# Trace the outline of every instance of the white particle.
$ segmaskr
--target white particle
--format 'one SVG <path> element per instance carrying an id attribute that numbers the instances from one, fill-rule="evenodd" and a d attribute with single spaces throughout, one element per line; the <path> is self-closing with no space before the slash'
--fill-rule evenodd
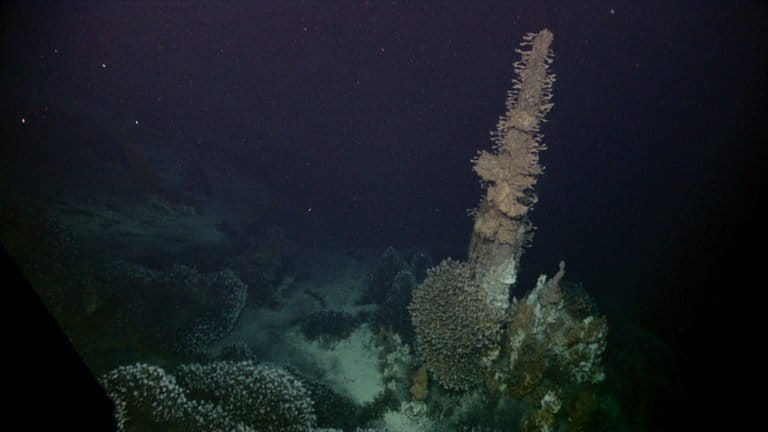
<path id="1" fill-rule="evenodd" d="M 102 63 L 101 66 L 102 68 L 106 68 L 106 64 L 104 63 Z"/>

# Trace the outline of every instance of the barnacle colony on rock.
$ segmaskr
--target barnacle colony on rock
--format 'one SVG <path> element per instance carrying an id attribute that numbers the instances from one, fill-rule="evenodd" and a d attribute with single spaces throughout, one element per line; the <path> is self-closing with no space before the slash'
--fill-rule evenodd
<path id="1" fill-rule="evenodd" d="M 482 383 L 489 392 L 516 398 L 530 397 L 542 407 L 522 423 L 526 430 L 546 430 L 554 425 L 554 416 L 558 413 L 563 389 L 570 385 L 599 382 L 605 377 L 600 362 L 606 344 L 607 326 L 605 318 L 572 313 L 585 310 L 583 297 L 570 292 L 566 295 L 561 284 L 565 271 L 564 262 L 552 278 L 541 276 L 533 290 L 520 299 L 509 297 L 509 288 L 516 280 L 523 248 L 532 239 L 532 226 L 527 216 L 536 200 L 533 189 L 542 170 L 537 153 L 543 148 L 539 126 L 552 106 L 550 102 L 554 76 L 547 70 L 553 57 L 550 47 L 553 37 L 548 30 L 525 36 L 522 58 L 514 67 L 518 77 L 507 98 L 507 113 L 500 118 L 493 137 L 494 152 L 482 151 L 473 161 L 475 171 L 483 182 L 485 193 L 477 210 L 473 212 L 475 220 L 467 262 L 448 259 L 430 270 L 427 278 L 414 293 L 410 308 L 418 350 L 434 380 L 447 389 L 467 390 Z"/>

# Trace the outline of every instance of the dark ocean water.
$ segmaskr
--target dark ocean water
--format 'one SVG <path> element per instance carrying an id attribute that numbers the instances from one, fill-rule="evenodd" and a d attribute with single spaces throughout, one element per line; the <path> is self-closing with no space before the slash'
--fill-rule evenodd
<path id="1" fill-rule="evenodd" d="M 15 410 L 27 421 L 52 417 L 75 424 L 112 416 L 98 382 L 112 393 L 135 387 L 142 397 L 127 394 L 128 430 L 334 430 L 449 431 L 554 430 L 693 430 L 704 422 L 740 422 L 739 387 L 750 380 L 757 316 L 764 233 L 762 218 L 766 83 L 766 7 L 759 2 L 518 2 L 343 2 L 219 3 L 16 2 L 3 5 L 0 231 L 10 270 L 22 272 L 7 293 L 8 358 L 21 373 Z M 553 107 L 542 126 L 544 171 L 536 186 L 538 201 L 529 216 L 536 228 L 532 243 L 525 250 L 511 295 L 523 299 L 542 274 L 553 277 L 561 260 L 567 263 L 564 289 L 586 314 L 607 318 L 607 344 L 601 359 L 605 380 L 576 385 L 558 375 L 550 354 L 537 357 L 548 365 L 539 387 L 515 397 L 481 383 L 464 392 L 449 391 L 429 374 L 429 395 L 423 402 L 410 390 L 423 359 L 407 307 L 429 268 L 449 257 L 465 261 L 474 221 L 468 213 L 484 193 L 470 162 L 479 150 L 491 149 L 490 133 L 503 113 L 523 35 L 546 28 L 553 32 Z M 241 423 L 192 423 L 185 399 L 203 401 L 211 419 L 234 418 Z M 541 401 L 550 390 L 561 400 L 549 424 Z M 279 420 L 259 418 L 259 410 L 282 413 Z M 55 406 L 56 416 L 37 416 Z"/>

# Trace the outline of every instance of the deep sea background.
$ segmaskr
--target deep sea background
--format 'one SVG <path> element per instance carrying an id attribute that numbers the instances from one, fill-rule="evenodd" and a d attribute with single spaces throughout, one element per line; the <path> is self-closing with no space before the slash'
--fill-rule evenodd
<path id="1" fill-rule="evenodd" d="M 519 291 L 529 289 L 539 274 L 553 274 L 561 258 L 567 262 L 568 278 L 582 283 L 617 330 L 628 323 L 646 329 L 673 351 L 675 398 L 659 397 L 659 413 L 673 425 L 693 424 L 708 412 L 736 422 L 737 387 L 750 375 L 751 330 L 760 316 L 750 312 L 762 287 L 760 260 L 765 238 L 760 201 L 764 200 L 766 65 L 768 8 L 760 2 L 341 2 L 20 2 L 3 5 L 0 65 L 3 193 L 47 197 L 56 191 L 95 191 L 115 197 L 148 192 L 173 203 L 203 205 L 200 196 L 228 203 L 255 231 L 278 224 L 299 248 L 378 252 L 391 245 L 403 250 L 427 250 L 434 258 L 464 257 L 472 223 L 466 211 L 478 203 L 481 191 L 469 159 L 490 145 L 489 134 L 502 112 L 521 35 L 547 28 L 554 33 L 554 106 L 543 128 L 546 169 L 537 186 L 539 200 L 531 217 L 537 228 L 533 244 L 523 257 Z"/>

